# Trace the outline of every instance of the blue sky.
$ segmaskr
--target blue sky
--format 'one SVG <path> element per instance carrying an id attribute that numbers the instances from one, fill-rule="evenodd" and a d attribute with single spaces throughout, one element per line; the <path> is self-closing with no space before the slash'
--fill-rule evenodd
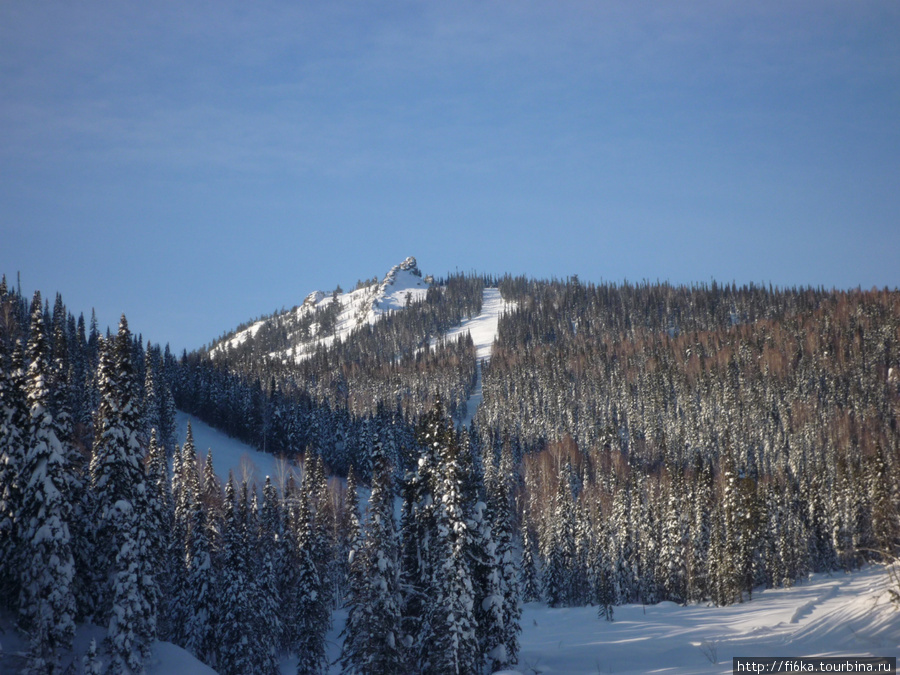
<path id="1" fill-rule="evenodd" d="M 299 303 L 310 290 L 352 285 L 414 254 L 426 274 L 460 270 L 608 280 L 730 281 L 835 287 L 900 286 L 900 2 L 543 2 L 217 2 L 0 2 L 0 273 L 21 274 L 24 290 L 61 291 L 71 311 L 96 312 L 104 325 L 126 312 L 133 329 L 178 350 L 195 348 L 253 316 Z"/>

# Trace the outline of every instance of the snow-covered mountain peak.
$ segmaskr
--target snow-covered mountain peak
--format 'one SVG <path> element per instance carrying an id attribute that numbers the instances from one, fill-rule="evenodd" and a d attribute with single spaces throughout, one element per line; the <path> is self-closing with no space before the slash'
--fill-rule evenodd
<path id="1" fill-rule="evenodd" d="M 287 312 L 256 322 L 216 345 L 210 352 L 214 356 L 222 350 L 239 348 L 249 340 L 258 342 L 269 357 L 292 358 L 298 362 L 311 355 L 319 345 L 329 346 L 335 339 L 345 340 L 354 330 L 366 325 L 372 325 L 388 312 L 401 310 L 424 299 L 431 284 L 430 277 L 423 277 L 415 258 L 410 256 L 390 269 L 379 284 L 361 285 L 349 292 L 342 292 L 338 289 L 329 293 L 318 290 L 309 294 L 300 305 Z M 287 336 L 287 343 L 281 338 L 276 345 L 268 336 L 276 333 Z"/>
<path id="2" fill-rule="evenodd" d="M 302 306 L 309 306 L 313 307 L 322 300 L 324 299 L 325 293 L 321 291 L 314 291 L 305 298 Z"/>

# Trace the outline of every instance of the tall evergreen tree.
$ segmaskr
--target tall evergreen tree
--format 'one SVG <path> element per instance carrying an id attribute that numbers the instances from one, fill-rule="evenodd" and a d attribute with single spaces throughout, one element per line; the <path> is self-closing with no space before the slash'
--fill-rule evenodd
<path id="1" fill-rule="evenodd" d="M 59 672 L 59 649 L 70 648 L 74 636 L 75 600 L 73 592 L 74 565 L 69 527 L 71 508 L 65 488 L 66 474 L 69 469 L 65 460 L 67 454 L 55 432 L 48 388 L 49 353 L 45 333 L 40 294 L 36 292 L 32 305 L 31 328 L 27 351 L 28 367 L 26 382 L 26 398 L 29 416 L 25 440 L 26 452 L 22 469 L 21 546 L 23 550 L 20 584 L 20 624 L 30 639 L 29 672 L 54 674 Z"/>
<path id="2" fill-rule="evenodd" d="M 322 603 L 323 585 L 319 570 L 316 565 L 316 532 L 310 502 L 315 483 L 314 469 L 308 462 L 300 490 L 296 519 L 294 524 L 297 556 L 297 611 L 296 651 L 298 658 L 297 675 L 321 675 L 325 670 L 327 663 L 325 648 L 325 636 L 329 626 L 328 605 Z"/>
<path id="3" fill-rule="evenodd" d="M 146 468 L 147 507 L 146 514 L 149 549 L 154 557 L 152 571 L 159 593 L 157 624 L 160 635 L 168 638 L 172 629 L 169 610 L 171 593 L 176 586 L 178 558 L 173 555 L 174 527 L 174 501 L 172 493 L 165 448 L 158 443 L 156 429 L 151 431 Z"/>
<path id="4" fill-rule="evenodd" d="M 283 627 L 280 611 L 282 600 L 278 580 L 281 552 L 278 546 L 279 540 L 283 538 L 283 530 L 277 491 L 267 475 L 263 491 L 263 503 L 258 515 L 256 531 L 251 533 L 251 542 L 255 537 L 255 548 L 257 552 L 256 597 L 254 604 L 254 619 L 256 623 L 254 633 L 257 638 L 257 648 L 256 671 L 264 675 L 277 675 L 279 668 L 278 654 L 283 637 Z M 254 505 L 253 512 L 257 512 L 254 495 Z M 246 482 L 241 490 L 246 492 Z"/>
<path id="5" fill-rule="evenodd" d="M 23 494 L 22 475 L 25 459 L 25 444 L 24 433 L 27 428 L 28 411 L 23 388 L 24 375 L 20 363 L 15 365 L 7 353 L 6 337 L 0 334 L 0 607 L 11 609 L 16 607 L 20 590 L 20 579 L 18 573 L 22 563 L 19 559 L 23 550 L 21 543 L 22 529 L 21 517 Z"/>
<path id="6" fill-rule="evenodd" d="M 222 675 L 240 675 L 255 671 L 254 656 L 252 652 L 254 633 L 257 628 L 252 622 L 253 600 L 251 575 L 253 571 L 248 566 L 248 545 L 241 512 L 235 492 L 233 475 L 230 474 L 225 487 L 220 580 L 220 589 L 227 602 L 222 603 L 222 612 L 217 621 L 217 641 L 218 651 L 217 666 Z"/>
<path id="7" fill-rule="evenodd" d="M 99 385 L 101 397 L 97 418 L 98 435 L 94 446 L 90 469 L 97 528 L 95 539 L 97 550 L 104 554 L 98 557 L 99 604 L 96 618 L 109 624 L 107 643 L 113 655 L 112 663 L 117 668 L 138 672 L 143 659 L 149 655 L 149 646 L 156 637 L 156 617 L 159 605 L 159 590 L 154 569 L 156 552 L 151 549 L 157 536 L 150 491 L 146 482 L 144 466 L 144 450 L 141 444 L 142 422 L 139 386 L 134 368 L 132 338 L 123 314 L 115 340 L 102 343 Z"/>
<path id="8" fill-rule="evenodd" d="M 432 591 L 434 583 L 435 549 L 438 505 L 434 491 L 438 473 L 437 450 L 440 444 L 426 440 L 421 445 L 421 453 L 413 469 L 406 473 L 403 488 L 403 504 L 401 516 L 401 586 L 403 593 L 402 623 L 407 663 L 420 664 L 428 607 L 433 602 Z M 434 425 L 435 431 L 439 429 L 437 416 L 433 410 L 423 424 L 423 428 Z"/>
<path id="9" fill-rule="evenodd" d="M 438 499 L 435 522 L 433 572 L 430 603 L 427 609 L 422 642 L 422 673 L 479 673 L 482 659 L 478 649 L 476 620 L 473 612 L 474 594 L 467 552 L 470 537 L 461 490 L 463 479 L 459 465 L 459 448 L 438 402 L 424 431 L 423 443 L 431 446 L 439 458 L 435 493 Z"/>
<path id="10" fill-rule="evenodd" d="M 149 574 L 144 563 L 147 555 L 145 533 L 138 521 L 137 511 L 129 500 L 118 500 L 107 513 L 106 517 L 117 532 L 117 551 L 114 567 L 115 571 L 112 582 L 112 607 L 106 640 L 107 650 L 110 655 L 110 667 L 114 672 L 126 675 L 143 673 L 144 659 L 149 656 L 149 645 L 155 637 L 156 601 L 155 592 L 155 579 Z"/>
<path id="11" fill-rule="evenodd" d="M 216 641 L 214 629 L 215 613 L 214 595 L 217 591 L 216 572 L 212 564 L 210 537 L 207 512 L 202 499 L 197 458 L 190 424 L 179 462 L 182 470 L 176 514 L 176 527 L 183 535 L 181 559 L 182 566 L 175 603 L 177 614 L 175 634 L 179 643 L 200 659 L 207 663 L 214 660 Z"/>
<path id="12" fill-rule="evenodd" d="M 399 544 L 393 512 L 392 468 L 379 440 L 375 439 L 372 456 L 372 491 L 369 504 L 368 531 L 358 561 L 354 555 L 352 580 L 354 592 L 350 608 L 341 662 L 345 673 L 399 673 L 403 671 L 404 655 L 401 649 L 401 609 L 399 563 Z"/>
<path id="13" fill-rule="evenodd" d="M 515 471 L 512 449 L 508 443 L 502 447 L 498 470 L 495 479 L 488 484 L 488 505 L 491 516 L 494 553 L 497 563 L 497 590 L 500 600 L 500 620 L 493 623 L 499 630 L 499 640 L 492 640 L 486 654 L 492 663 L 492 668 L 496 670 L 518 662 L 521 604 L 519 577 L 514 554 L 512 517 L 513 502 L 512 497 Z"/>
<path id="14" fill-rule="evenodd" d="M 558 476 L 556 498 L 553 514 L 550 545 L 545 573 L 545 582 L 547 602 L 554 607 L 567 606 L 572 602 L 573 582 L 573 571 L 575 559 L 575 508 L 569 480 L 571 473 L 570 467 L 563 467 Z"/>

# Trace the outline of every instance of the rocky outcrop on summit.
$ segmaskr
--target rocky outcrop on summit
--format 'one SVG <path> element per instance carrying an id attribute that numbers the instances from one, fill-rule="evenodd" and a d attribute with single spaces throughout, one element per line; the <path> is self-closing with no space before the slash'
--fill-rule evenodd
<path id="1" fill-rule="evenodd" d="M 309 294 L 302 304 L 287 312 L 262 320 L 222 340 L 209 351 L 213 357 L 225 350 L 240 348 L 249 341 L 256 343 L 253 351 L 263 353 L 271 357 L 300 361 L 312 354 L 319 345 L 330 346 L 335 339 L 345 340 L 356 328 L 376 323 L 386 313 L 401 310 L 424 299 L 430 284 L 430 278 L 424 278 L 415 258 L 411 256 L 390 269 L 380 283 L 361 287 L 346 293 L 315 291 Z"/>

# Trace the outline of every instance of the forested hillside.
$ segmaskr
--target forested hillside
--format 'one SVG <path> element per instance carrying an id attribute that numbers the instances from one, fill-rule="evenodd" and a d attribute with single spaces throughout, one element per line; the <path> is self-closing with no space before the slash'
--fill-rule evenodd
<path id="1" fill-rule="evenodd" d="M 156 640 L 173 641 L 222 673 L 276 673 L 284 653 L 298 659 L 298 673 L 323 673 L 329 668 L 324 643 L 334 607 L 347 608 L 349 616 L 341 661 L 348 672 L 476 672 L 515 661 L 518 645 L 519 596 L 514 566 L 510 480 L 481 481 L 469 446 L 459 441 L 438 399 L 429 415 L 413 421 L 396 412 L 354 418 L 344 408 L 305 394 L 303 411 L 315 421 L 349 420 L 345 442 L 336 426 L 311 434 L 309 445 L 285 448 L 296 463 L 288 473 L 255 486 L 230 474 L 225 481 L 216 475 L 212 453 L 198 457 L 190 430 L 182 447 L 171 447 L 175 407 L 171 390 L 189 397 L 192 367 L 202 377 L 225 370 L 170 356 L 132 336 L 123 315 L 117 333 L 102 335 L 68 313 L 59 295 L 52 313 L 37 292 L 30 304 L 3 281 L 0 292 L 0 627 L 14 626 L 28 649 L 0 655 L 3 671 L 60 674 L 82 666 L 85 672 L 140 673 Z M 278 399 L 278 386 L 266 389 L 235 374 L 235 391 L 250 392 L 248 409 L 230 408 L 230 416 L 264 420 L 262 429 L 278 428 L 281 408 L 296 420 L 299 399 Z M 107 639 L 80 655 L 72 652 L 76 623 L 107 626 Z M 354 448 L 371 497 L 360 506 L 351 460 L 340 451 Z M 347 461 L 348 482 L 329 480 L 323 450 Z M 394 498 L 400 491 L 406 496 L 402 523 L 394 521 Z M 204 413 L 225 411 L 221 397 L 198 399 L 221 407 L 200 409 Z M 395 479 L 402 467 L 411 467 L 401 487 Z"/>
<path id="2" fill-rule="evenodd" d="M 341 661 L 343 672 L 479 673 L 516 662 L 521 602 L 540 599 L 554 606 L 595 604 L 604 620 L 614 620 L 616 605 L 633 602 L 741 603 L 759 587 L 789 586 L 812 571 L 835 571 L 892 558 L 900 543 L 900 292 L 720 285 L 606 284 L 504 277 L 496 282 L 512 310 L 501 316 L 492 356 L 482 367 L 483 401 L 470 428 L 455 427 L 476 382 L 475 348 L 470 335 L 444 343 L 440 336 L 479 313 L 483 289 L 494 280 L 471 274 L 431 282 L 421 296 L 295 356 L 290 335 L 255 321 L 209 348 L 179 357 L 131 335 L 124 317 L 115 336 L 68 313 L 59 295 L 52 310 L 37 293 L 30 305 L 17 290 L 0 285 L 0 603 L 32 645 L 17 663 L 27 672 L 57 672 L 76 655 L 67 653 L 75 621 L 109 626 L 100 658 L 135 673 L 156 638 L 174 641 L 222 673 L 275 672 L 280 654 L 298 654 L 302 673 L 326 672 L 323 641 L 336 606 L 349 612 Z M 259 485 L 215 474 L 213 455 L 199 458 L 191 440 L 174 448 L 175 405 L 259 449 L 287 458 L 295 470 Z M 394 518 L 394 498 L 403 500 L 401 519 Z"/>
<path id="3" fill-rule="evenodd" d="M 526 457 L 521 506 L 530 598 L 541 594 L 540 586 L 530 578 L 533 558 L 544 560 L 544 591 L 554 603 L 712 600 L 722 605 L 748 596 L 755 585 L 788 585 L 809 571 L 850 568 L 897 546 L 897 505 L 898 437 L 900 333 L 900 293 L 885 291 L 835 291 L 723 286 L 672 287 L 664 284 L 621 286 L 505 279 L 500 287 L 519 309 L 501 319 L 494 355 L 484 370 L 484 402 L 475 421 L 495 439 L 505 439 Z"/>

